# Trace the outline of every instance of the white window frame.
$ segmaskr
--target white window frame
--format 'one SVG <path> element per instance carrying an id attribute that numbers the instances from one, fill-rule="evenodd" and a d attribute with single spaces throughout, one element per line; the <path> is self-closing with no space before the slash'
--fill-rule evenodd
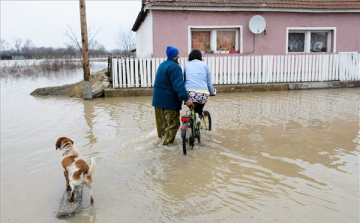
<path id="1" fill-rule="evenodd" d="M 336 27 L 287 27 L 286 34 L 286 46 L 285 50 L 286 54 L 307 53 L 317 53 L 315 52 L 310 52 L 311 45 L 311 32 L 313 32 L 328 33 L 327 46 L 328 51 L 326 52 L 331 52 L 336 53 Z M 289 33 L 305 33 L 305 39 L 304 52 L 288 52 L 288 39 Z M 331 37 L 331 33 L 333 33 L 333 41 Z"/>
<path id="2" fill-rule="evenodd" d="M 243 42 L 242 27 L 241 25 L 238 25 L 234 26 L 188 26 L 188 53 L 190 53 L 192 49 L 191 50 L 192 42 L 192 38 L 191 32 L 194 31 L 211 31 L 210 40 L 210 49 L 214 51 L 214 53 L 229 53 L 229 51 L 219 51 L 215 48 L 217 48 L 217 30 L 226 31 L 235 31 L 235 50 L 239 51 L 241 54 L 243 51 Z"/>

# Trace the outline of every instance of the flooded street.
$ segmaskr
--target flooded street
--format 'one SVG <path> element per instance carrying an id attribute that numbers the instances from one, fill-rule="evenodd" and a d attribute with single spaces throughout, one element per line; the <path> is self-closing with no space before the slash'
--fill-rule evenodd
<path id="1" fill-rule="evenodd" d="M 1 78 L 1 222 L 45 222 L 72 222 L 76 223 L 97 222 L 243 222 L 249 223 L 278 222 L 282 223 L 297 222 L 317 222 L 322 223 L 359 222 L 359 163 L 360 145 L 359 120 L 360 88 L 343 89 L 220 94 L 210 99 L 205 108 L 212 114 L 213 131 L 202 133 L 201 143 L 189 151 L 187 156 L 182 155 L 181 140 L 179 133 L 174 144 L 168 147 L 161 146 L 156 134 L 154 113 L 150 97 L 116 98 L 105 98 L 86 101 L 81 99 L 54 97 L 34 97 L 29 94 L 37 88 L 73 83 L 82 80 L 81 71 L 33 77 Z M 55 141 L 62 136 L 67 136 L 73 140 L 77 148 L 88 162 L 93 155 L 97 163 L 94 175 L 94 205 L 84 209 L 78 215 L 64 219 L 55 218 L 65 187 L 65 181 L 61 164 L 62 153 L 55 149 Z"/>

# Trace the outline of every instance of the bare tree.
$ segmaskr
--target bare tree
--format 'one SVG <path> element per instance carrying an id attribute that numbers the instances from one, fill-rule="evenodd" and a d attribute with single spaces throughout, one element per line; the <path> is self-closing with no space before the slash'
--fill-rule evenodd
<path id="1" fill-rule="evenodd" d="M 65 43 L 66 47 L 64 50 L 64 54 L 71 57 L 76 57 L 76 55 L 78 51 L 77 50 L 73 45 L 69 44 L 66 44 Z"/>
<path id="2" fill-rule="evenodd" d="M 30 54 L 31 51 L 35 46 L 30 39 L 26 39 L 24 43 L 21 48 L 22 52 L 27 55 Z"/>
<path id="3" fill-rule="evenodd" d="M 5 39 L 0 39 L 0 51 L 1 53 L 5 53 L 7 51 L 8 45 L 8 44 Z"/>
<path id="4" fill-rule="evenodd" d="M 89 47 L 89 51 L 90 55 L 102 55 L 106 54 L 106 50 L 104 46 L 105 45 L 100 44 L 98 41 L 94 40 L 90 43 Z"/>
<path id="5" fill-rule="evenodd" d="M 127 56 L 131 56 L 132 54 L 131 50 L 132 51 L 136 47 L 135 34 L 131 31 L 131 27 L 129 26 L 119 26 L 117 31 L 116 34 L 115 41 L 120 50 Z"/>
<path id="6" fill-rule="evenodd" d="M 82 48 L 80 38 L 80 34 L 76 31 L 74 31 L 74 29 L 71 25 L 67 25 L 67 27 L 63 34 L 70 39 L 70 44 L 74 46 L 80 53 L 81 56 Z M 99 33 L 102 27 L 99 27 L 99 28 L 94 25 L 90 25 L 88 29 L 88 33 L 89 45 L 91 45 L 94 40 L 95 36 Z"/>
<path id="7" fill-rule="evenodd" d="M 17 53 L 20 53 L 21 52 L 22 40 L 21 38 L 14 38 L 14 46 L 16 50 Z"/>

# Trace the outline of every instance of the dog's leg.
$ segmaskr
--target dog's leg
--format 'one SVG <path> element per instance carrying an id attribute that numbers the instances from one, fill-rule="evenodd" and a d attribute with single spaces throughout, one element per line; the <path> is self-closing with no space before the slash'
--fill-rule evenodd
<path id="1" fill-rule="evenodd" d="M 74 201 L 75 193 L 75 185 L 72 183 L 70 183 L 71 191 L 71 197 L 69 198 L 69 202 L 73 202 Z"/>
<path id="2" fill-rule="evenodd" d="M 86 186 L 88 187 L 90 194 L 90 201 L 92 205 L 94 203 L 93 194 L 92 178 L 91 176 L 88 176 L 86 182 Z"/>
<path id="3" fill-rule="evenodd" d="M 87 186 L 89 187 L 90 195 L 91 196 L 90 199 L 91 204 L 95 203 L 94 202 L 93 196 L 93 192 L 92 185 Z"/>
<path id="4" fill-rule="evenodd" d="M 70 191 L 71 189 L 69 182 L 69 175 L 68 177 L 69 174 L 67 170 L 65 168 L 64 173 L 64 174 L 66 181 L 66 191 Z"/>

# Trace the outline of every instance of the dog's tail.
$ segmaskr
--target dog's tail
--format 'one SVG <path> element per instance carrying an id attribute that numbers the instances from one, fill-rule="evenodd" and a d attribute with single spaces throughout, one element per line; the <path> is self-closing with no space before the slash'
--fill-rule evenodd
<path id="1" fill-rule="evenodd" d="M 88 172 L 88 175 L 92 175 L 95 169 L 95 165 L 96 167 L 95 163 L 95 159 L 93 156 L 91 159 L 91 163 L 90 168 Z"/>

